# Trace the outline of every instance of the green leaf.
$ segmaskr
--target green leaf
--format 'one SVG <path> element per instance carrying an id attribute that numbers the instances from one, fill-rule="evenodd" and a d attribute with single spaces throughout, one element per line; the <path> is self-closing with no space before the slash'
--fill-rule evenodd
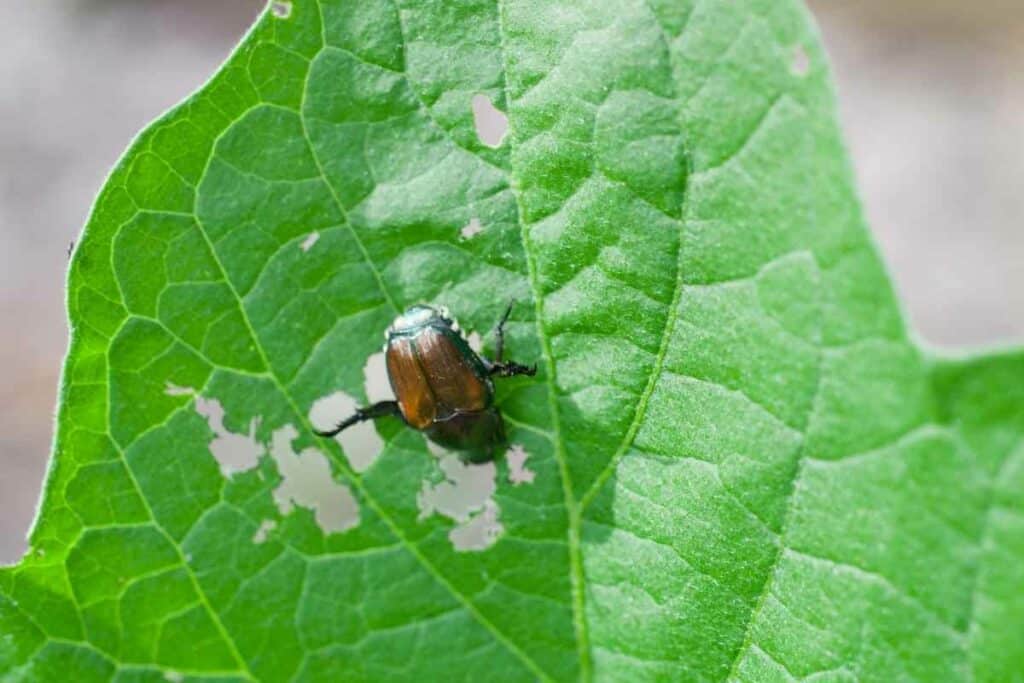
<path id="1" fill-rule="evenodd" d="M 200 91 L 145 131 L 118 165 L 98 199 L 69 273 L 68 304 L 73 336 L 64 371 L 55 450 L 28 556 L 0 573 L 0 672 L 5 680 L 654 680 L 1021 680 L 1024 652 L 1024 351 L 961 359 L 938 359 L 911 340 L 860 211 L 837 128 L 825 59 L 810 17 L 796 0 L 616 0 L 463 2 L 298 0 L 269 9 L 225 66 Z M 312 437 L 317 410 L 368 400 L 364 372 L 394 314 L 420 300 L 446 304 L 469 330 L 484 334 L 514 296 L 507 348 L 518 361 L 540 363 L 538 377 L 502 383 L 498 395 L 515 450 L 495 464 L 469 469 L 430 454 L 421 435 L 384 420 L 363 434 L 381 453 Z M 481 95 L 509 116 L 510 132 L 496 148 L 480 142 L 473 116 Z"/>

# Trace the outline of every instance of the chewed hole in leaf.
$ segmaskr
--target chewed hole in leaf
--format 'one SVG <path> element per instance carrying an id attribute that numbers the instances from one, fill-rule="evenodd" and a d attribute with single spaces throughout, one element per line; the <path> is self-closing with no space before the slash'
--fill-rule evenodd
<path id="1" fill-rule="evenodd" d="M 298 432 L 293 425 L 286 425 L 272 434 L 270 453 L 275 461 L 282 482 L 273 490 L 273 498 L 282 514 L 288 514 L 294 505 L 300 505 L 313 510 L 318 525 L 326 533 L 339 533 L 359 524 L 359 506 L 348 487 L 334 480 L 329 463 L 325 455 L 317 449 L 308 448 L 299 453 L 294 452 L 291 444 L 298 436 Z"/>
<path id="2" fill-rule="evenodd" d="M 170 382 L 167 382 L 165 388 L 165 394 L 169 396 L 190 396 L 195 394 L 195 390 L 189 387 L 184 387 L 176 385 Z"/>
<path id="3" fill-rule="evenodd" d="M 197 396 L 194 403 L 195 411 L 205 418 L 210 428 L 214 433 L 214 437 L 209 446 L 210 451 L 219 464 L 222 473 L 226 478 L 238 472 L 254 468 L 265 448 L 255 437 L 259 424 L 258 417 L 251 420 L 248 434 L 237 434 L 229 431 L 225 425 L 225 411 L 219 400 Z"/>
<path id="4" fill-rule="evenodd" d="M 467 521 L 473 513 L 479 511 L 496 490 L 495 477 L 496 467 L 493 462 L 475 464 L 463 462 L 457 454 L 447 454 L 440 460 L 440 467 L 445 479 L 436 485 L 425 482 L 418 498 L 421 519 L 437 512 L 459 522 Z"/>
<path id="5" fill-rule="evenodd" d="M 366 471 L 383 451 L 384 443 L 380 437 L 373 421 L 366 421 L 350 426 L 334 437 L 341 446 L 350 465 L 358 473 Z M 328 430 L 353 414 L 363 403 L 342 391 L 338 391 L 314 401 L 309 413 L 309 419 L 316 430 Z M 368 403 L 393 399 L 388 378 L 383 351 L 369 356 L 363 369 L 364 381 L 364 388 Z"/>
<path id="6" fill-rule="evenodd" d="M 315 231 L 307 236 L 300 245 L 300 249 L 304 252 L 308 252 L 317 242 L 319 240 L 320 236 L 319 232 Z"/>
<path id="7" fill-rule="evenodd" d="M 456 550 L 465 552 L 470 551 L 482 551 L 492 546 L 500 537 L 504 529 L 498 518 L 499 512 L 497 504 L 492 500 L 487 500 L 484 509 L 466 522 L 452 529 L 449 533 L 449 539 Z"/>
<path id="8" fill-rule="evenodd" d="M 276 527 L 276 522 L 272 520 L 263 520 L 252 538 L 252 542 L 255 544 L 261 544 L 266 541 L 271 531 L 273 531 Z"/>
<path id="9" fill-rule="evenodd" d="M 474 96 L 471 103 L 477 135 L 483 144 L 495 148 L 500 146 L 508 130 L 509 123 L 507 115 L 495 107 L 489 97 L 479 94 Z"/>
<path id="10" fill-rule="evenodd" d="M 530 455 L 521 444 L 513 444 L 506 453 L 506 457 L 508 465 L 508 481 L 514 485 L 528 484 L 533 483 L 536 473 L 526 466 L 526 462 Z"/>
<path id="11" fill-rule="evenodd" d="M 341 446 L 350 466 L 357 472 L 364 472 L 371 466 L 383 449 L 383 443 L 372 420 L 352 425 L 334 437 Z M 361 406 L 361 402 L 341 391 L 337 391 L 314 402 L 309 413 L 310 423 L 318 430 L 329 430 L 351 415 Z"/>
<path id="12" fill-rule="evenodd" d="M 311 447 L 296 454 L 290 446 L 299 434 L 292 425 L 287 425 L 273 432 L 269 446 L 256 437 L 261 418 L 251 418 L 247 434 L 234 433 L 227 429 L 225 409 L 219 400 L 210 397 L 196 396 L 193 406 L 196 412 L 205 419 L 213 435 L 208 447 L 225 478 L 257 468 L 261 457 L 267 454 L 274 460 L 281 480 L 272 492 L 272 497 L 282 515 L 288 514 L 296 504 L 313 511 L 318 525 L 326 533 L 337 533 L 357 525 L 359 520 L 359 505 L 347 487 L 335 481 L 325 454 Z M 273 521 L 264 521 L 251 540 L 261 544 L 276 525 Z M 169 385 L 165 392 L 172 395 L 193 391 Z"/>
<path id="13" fill-rule="evenodd" d="M 271 11 L 274 16 L 279 19 L 287 19 L 291 16 L 292 10 L 292 2 L 288 0 L 276 0 L 271 3 Z"/>
<path id="14" fill-rule="evenodd" d="M 421 520 L 438 513 L 458 523 L 449 533 L 449 538 L 456 550 L 484 550 L 499 538 L 503 528 L 499 520 L 499 509 L 492 498 L 496 489 L 496 466 L 494 462 L 478 463 L 466 463 L 456 454 L 447 454 L 441 457 L 440 466 L 444 479 L 439 483 L 423 482 L 423 486 L 417 498 Z"/>
<path id="15" fill-rule="evenodd" d="M 387 373 L 385 355 L 382 351 L 369 356 L 363 369 L 364 381 L 364 388 L 367 398 L 370 403 L 386 400 L 390 400 L 394 398 Z"/>
<path id="16" fill-rule="evenodd" d="M 460 230 L 460 234 L 463 239 L 470 239 L 482 232 L 483 227 L 478 217 L 474 217 Z"/>

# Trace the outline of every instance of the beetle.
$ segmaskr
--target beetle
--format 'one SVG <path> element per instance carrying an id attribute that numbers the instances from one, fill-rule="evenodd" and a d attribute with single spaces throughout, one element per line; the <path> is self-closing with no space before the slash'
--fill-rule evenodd
<path id="1" fill-rule="evenodd" d="M 495 329 L 495 359 L 490 361 L 472 350 L 446 308 L 420 304 L 412 306 L 396 318 L 386 332 L 385 358 L 388 377 L 396 400 L 381 401 L 359 409 L 332 429 L 315 432 L 321 437 L 332 437 L 354 424 L 393 415 L 443 447 L 461 453 L 465 459 L 476 462 L 493 459 L 495 451 L 505 440 L 503 419 L 494 401 L 494 378 L 536 374 L 536 365 L 528 366 L 504 359 L 504 328 L 514 304 L 510 302 Z"/>

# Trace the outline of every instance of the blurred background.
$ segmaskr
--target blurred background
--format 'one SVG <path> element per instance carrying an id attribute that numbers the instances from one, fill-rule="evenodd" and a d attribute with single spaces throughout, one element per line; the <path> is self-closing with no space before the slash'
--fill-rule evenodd
<path id="1" fill-rule="evenodd" d="M 914 328 L 928 344 L 951 349 L 1024 342 L 1024 3 L 1017 0 L 810 0 L 834 63 L 842 119 L 868 217 Z M 140 128 L 206 81 L 264 6 L 261 0 L 39 0 L 6 3 L 0 31 L 0 360 L 4 378 L 0 394 L 0 564 L 20 558 L 48 458 L 59 369 L 67 340 L 63 293 L 68 244 L 76 238 L 105 175 Z"/>

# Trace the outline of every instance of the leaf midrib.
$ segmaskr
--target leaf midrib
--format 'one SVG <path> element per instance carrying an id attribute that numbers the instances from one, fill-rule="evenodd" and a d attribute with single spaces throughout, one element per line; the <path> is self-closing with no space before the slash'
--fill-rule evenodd
<path id="1" fill-rule="evenodd" d="M 528 279 L 534 304 L 534 314 L 536 331 L 544 357 L 547 398 L 552 424 L 552 441 L 562 487 L 564 505 L 566 509 L 568 530 L 567 543 L 569 555 L 571 591 L 573 619 L 580 676 L 581 680 L 588 681 L 592 678 L 588 628 L 585 612 L 583 584 L 582 556 L 580 542 L 580 508 L 576 503 L 569 474 L 556 391 L 556 368 L 549 338 L 545 332 L 543 320 L 542 292 L 539 286 L 536 263 L 530 247 L 520 196 L 514 174 L 510 170 L 507 177 L 515 200 L 520 238 L 527 264 Z M 512 102 L 508 90 L 507 76 L 508 68 L 506 54 L 504 22 L 502 15 L 502 0 L 496 0 L 496 6 L 502 67 L 502 90 L 506 112 L 509 119 L 509 129 L 506 135 L 509 142 L 510 157 L 514 156 L 513 149 L 515 137 L 512 127 Z"/>

